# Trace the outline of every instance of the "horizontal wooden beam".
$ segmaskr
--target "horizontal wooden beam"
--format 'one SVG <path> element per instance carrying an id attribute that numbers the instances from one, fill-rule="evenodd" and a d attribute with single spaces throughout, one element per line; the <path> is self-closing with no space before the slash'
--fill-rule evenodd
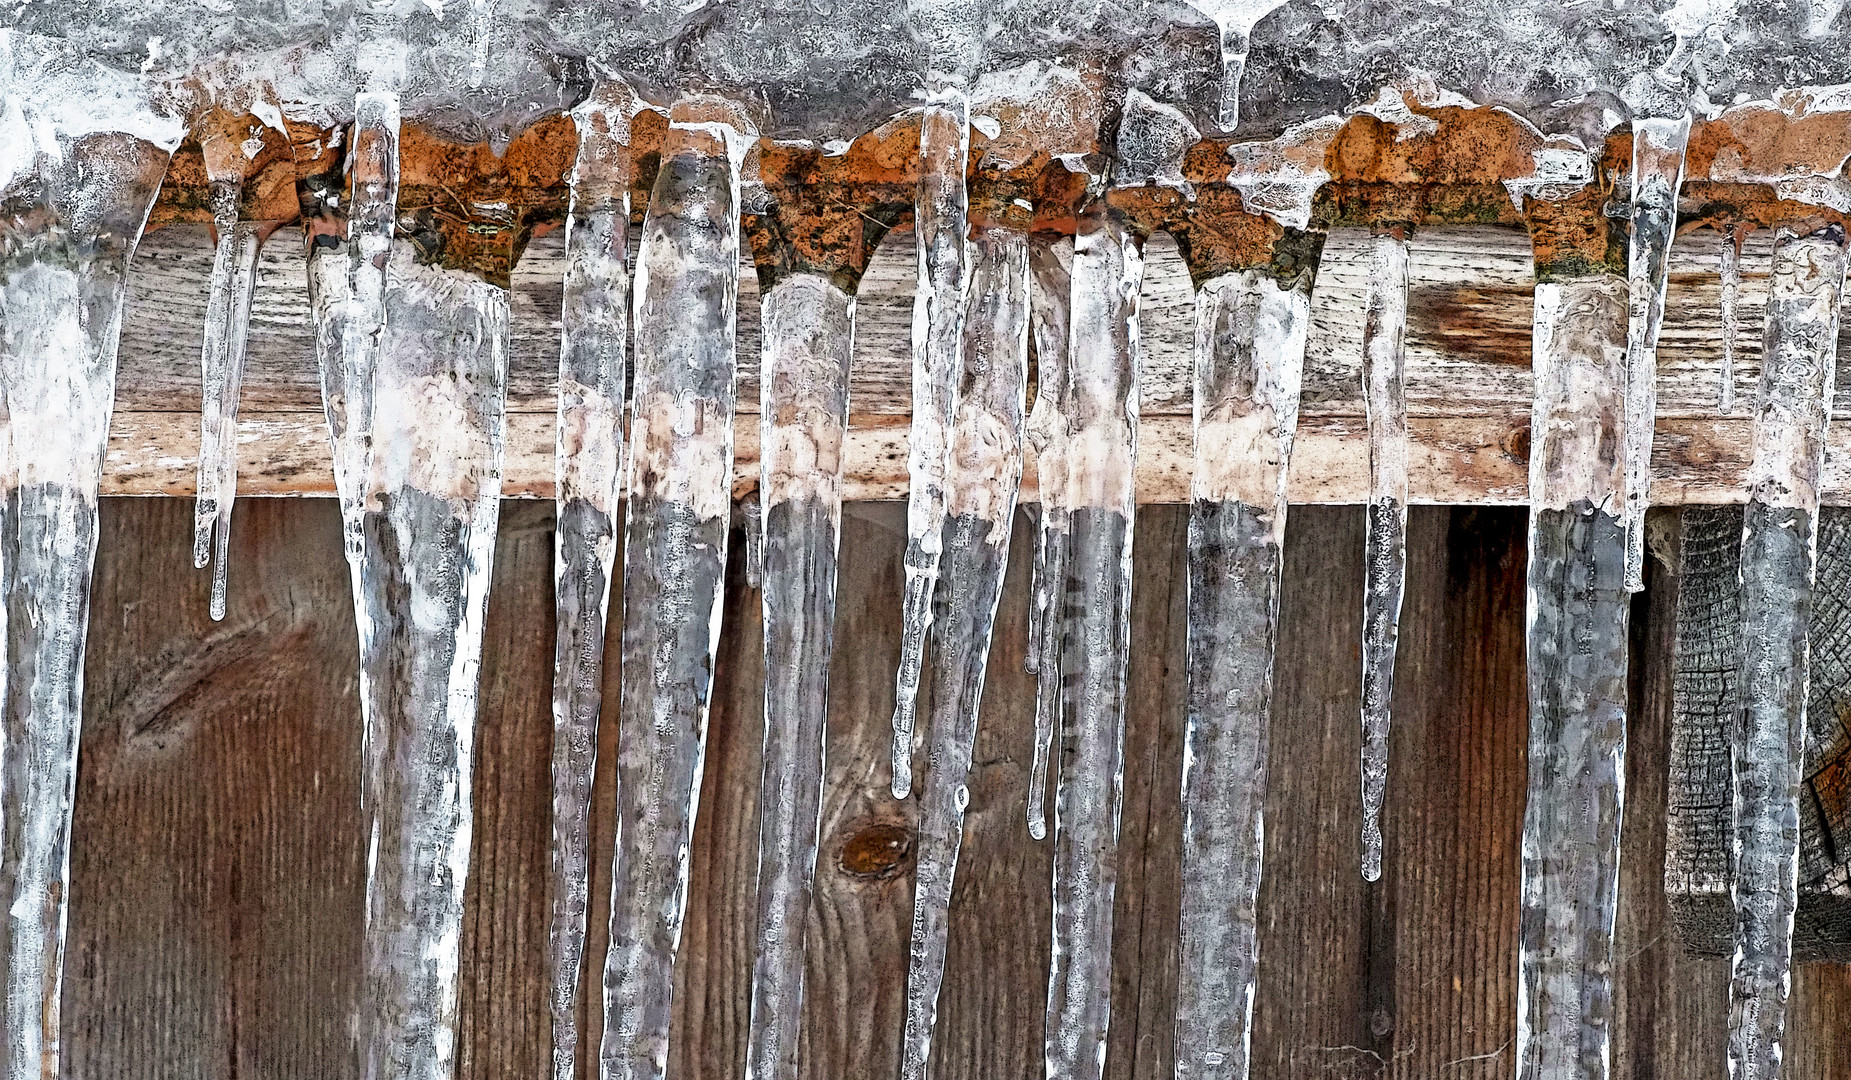
<path id="1" fill-rule="evenodd" d="M 1433 503 L 1522 503 L 1527 487 L 1531 266 L 1529 240 L 1518 230 L 1486 227 L 1433 230 L 1414 236 L 1408 349 L 1413 499 Z M 1767 233 L 1756 233 L 1744 257 L 1736 362 L 1737 405 L 1730 416 L 1717 411 L 1721 349 L 1716 268 L 1721 241 L 1706 229 L 1679 238 L 1674 254 L 1660 365 L 1654 501 L 1661 504 L 1736 502 L 1747 457 L 1766 288 Z M 174 225 L 149 235 L 134 266 L 132 301 L 123 332 L 117 406 L 103 490 L 120 495 L 191 495 L 197 439 L 198 361 L 211 250 L 204 228 Z M 260 495 L 328 495 L 332 480 L 314 365 L 301 249 L 286 231 L 267 244 L 254 308 L 240 432 L 242 493 Z M 1365 498 L 1366 443 L 1360 392 L 1361 315 L 1367 272 L 1367 233 L 1339 228 L 1326 246 L 1316 287 L 1291 497 L 1303 503 L 1355 503 Z M 913 270 L 912 235 L 901 231 L 881 245 L 863 280 L 858 306 L 846 485 L 850 499 L 896 498 L 904 494 Z M 1146 503 L 1188 500 L 1190 375 L 1194 322 L 1191 280 L 1174 244 L 1159 233 L 1149 245 L 1141 318 L 1144 334 L 1139 496 Z M 506 492 L 515 496 L 550 497 L 562 244 L 556 232 L 537 239 L 514 273 Z M 738 490 L 756 482 L 757 291 L 752 275 L 741 275 Z M 1837 424 L 1827 462 L 1827 501 L 1851 502 L 1851 424 Z M 1850 415 L 1851 397 L 1841 382 L 1839 415 Z M 1034 497 L 1032 455 L 1024 495 Z"/>

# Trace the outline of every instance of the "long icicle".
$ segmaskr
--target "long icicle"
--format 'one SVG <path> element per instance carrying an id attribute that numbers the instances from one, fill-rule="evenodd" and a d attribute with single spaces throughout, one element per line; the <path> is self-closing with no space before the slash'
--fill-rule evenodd
<path id="1" fill-rule="evenodd" d="M 1404 343 L 1409 289 L 1409 257 L 1405 229 L 1396 227 L 1374 237 L 1364 327 L 1363 382 L 1368 428 L 1370 486 L 1365 547 L 1361 765 L 1363 828 L 1363 878 L 1378 881 L 1382 872 L 1383 841 L 1380 819 L 1386 793 L 1392 696 L 1400 614 L 1405 586 L 1408 489 L 1408 457 Z"/>
<path id="2" fill-rule="evenodd" d="M 1084 214 L 1076 237 L 1070 297 L 1068 501 L 1071 513 L 1060 665 L 1068 696 L 1061 715 L 1059 777 L 1055 807 L 1052 943 L 1045 1035 L 1046 1073 L 1049 1080 L 1096 1079 L 1102 1074 L 1110 1013 L 1112 924 L 1121 798 L 1129 622 L 1140 355 L 1138 315 L 1143 266 L 1142 241 L 1097 198 Z"/>
<path id="3" fill-rule="evenodd" d="M 0 217 L 0 478 L 0 624 L 3 628 L 4 683 L 0 690 L 0 936 L 0 1076 L 8 1080 L 56 1080 L 60 1075 L 60 998 L 90 584 L 98 536 L 98 490 L 113 401 L 117 350 L 130 261 L 181 129 L 141 108 L 99 118 L 82 118 L 77 132 L 63 130 L 70 104 L 98 91 L 102 100 L 125 101 L 142 89 L 126 78 L 89 68 L 57 44 L 7 30 L 0 35 L 0 136 L 11 153 L 0 169 L 0 189 L 8 209 Z"/>
<path id="4" fill-rule="evenodd" d="M 1530 710 L 1527 799 L 1522 832 L 1516 1052 L 1519 1080 L 1606 1080 L 1612 1019 L 1613 934 L 1617 909 L 1625 760 L 1629 598 L 1624 587 L 1626 483 L 1622 455 L 1626 407 L 1626 283 L 1616 274 L 1560 275 L 1539 256 L 1533 320 L 1535 391 L 1532 419 L 1526 651 Z M 1530 220 L 1539 254 L 1552 249 L 1562 233 L 1586 234 L 1587 195 L 1566 205 L 1530 202 Z M 1571 218 L 1560 229 L 1552 214 Z"/>
<path id="5" fill-rule="evenodd" d="M 1068 540 L 1067 462 L 1066 458 L 1071 250 L 1044 233 L 1032 237 L 1029 260 L 1033 283 L 1030 319 L 1036 358 L 1036 398 L 1026 429 L 1036 452 L 1040 505 L 1035 550 L 1030 618 L 1032 630 L 1025 665 L 1037 678 L 1034 748 L 1025 815 L 1031 838 L 1041 841 L 1046 835 L 1045 801 L 1052 744 L 1061 708 L 1060 630 Z"/>
<path id="6" fill-rule="evenodd" d="M 629 496 L 626 511 L 622 695 L 617 790 L 618 838 L 613 867 L 610 943 L 603 974 L 604 1025 L 600 1071 L 605 1080 L 658 1080 L 666 1074 L 675 957 L 685 911 L 689 851 L 698 804 L 722 603 L 731 502 L 741 162 L 755 134 L 739 107 L 720 98 L 694 96 L 674 105 L 643 232 L 634 279 L 634 379 Z"/>
<path id="7" fill-rule="evenodd" d="M 1633 121 L 1631 227 L 1628 248 L 1628 316 L 1625 450 L 1627 542 L 1625 576 L 1626 590 L 1636 592 L 1643 588 L 1644 521 L 1649 503 L 1652 447 L 1655 422 L 1657 348 L 1663 320 L 1668 279 L 1668 258 L 1677 226 L 1677 206 L 1692 118 L 1688 111 L 1675 119 L 1640 118 Z"/>
<path id="8" fill-rule="evenodd" d="M 571 205 L 567 223 L 567 260 L 562 297 L 557 440 L 555 557 L 556 641 L 553 691 L 552 830 L 548 955 L 554 1080 L 574 1080 L 579 1039 L 577 1011 L 589 899 L 589 825 L 602 691 L 606 620 L 615 555 L 615 518 L 620 490 L 630 288 L 626 249 L 631 207 L 630 123 L 636 106 L 628 85 L 606 80 L 575 113 L 580 147 L 571 178 Z"/>
<path id="9" fill-rule="evenodd" d="M 1805 754 L 1810 630 L 1820 484 L 1835 375 L 1839 314 L 1847 262 L 1845 229 L 1836 223 L 1806 235 L 1782 227 L 1776 234 L 1741 554 L 1742 653 L 1738 677 L 1739 725 L 1732 744 L 1734 949 L 1731 963 L 1728 1063 L 1731 1080 L 1780 1080 L 1787 999 L 1790 991 L 1792 931 L 1798 895 L 1801 787 Z"/>
<path id="10" fill-rule="evenodd" d="M 1295 432 L 1318 238 L 1298 233 L 1309 257 L 1217 275 L 1196 290 L 1194 473 L 1189 537 L 1188 708 L 1183 775 L 1182 911 L 1175 1043 L 1176 1077 L 1242 1080 L 1248 1075 L 1253 1001 L 1258 961 L 1257 904 L 1262 865 L 1272 683 L 1287 506 L 1286 487 Z"/>
<path id="11" fill-rule="evenodd" d="M 804 939 L 812 892 L 825 781 L 828 680 L 832 652 L 842 488 L 842 450 L 849 419 L 849 367 L 853 342 L 855 297 L 827 273 L 810 270 L 790 274 L 765 292 L 761 306 L 761 602 L 766 677 L 758 869 L 758 922 L 746 1064 L 747 1080 L 797 1080 L 805 972 Z"/>
<path id="12" fill-rule="evenodd" d="M 1736 350 L 1739 333 L 1738 303 L 1740 284 L 1740 263 L 1747 226 L 1738 223 L 1726 230 L 1719 262 L 1719 307 L 1722 360 L 1718 400 L 1718 410 L 1725 415 L 1734 413 L 1736 402 Z"/>
<path id="13" fill-rule="evenodd" d="M 892 795 L 902 800 L 910 795 L 916 704 L 941 550 L 950 431 L 958 399 L 964 310 L 967 215 L 966 173 L 969 154 L 969 99 L 962 86 L 953 82 L 937 88 L 921 113 L 919 175 L 915 206 L 918 282 L 913 319 L 912 415 L 909 442 L 908 539 L 904 562 L 905 581 L 901 649 L 897 670 L 892 755 Z"/>
<path id="14" fill-rule="evenodd" d="M 201 142 L 209 180 L 208 195 L 216 236 L 214 263 L 210 279 L 201 356 L 202 394 L 201 435 L 195 498 L 194 567 L 213 566 L 209 607 L 210 618 L 222 621 L 226 612 L 231 517 L 236 497 L 238 461 L 236 427 L 252 299 L 257 277 L 257 260 L 264 233 L 262 225 L 242 218 L 244 181 L 255 160 L 246 150 L 247 140 L 236 139 L 240 129 L 248 131 L 248 120 L 218 111 L 206 115 Z"/>
<path id="15" fill-rule="evenodd" d="M 964 346 L 966 374 L 952 435 L 943 562 L 945 605 L 934 627 L 936 653 L 926 736 L 927 762 L 920 807 L 901 1070 L 901 1080 L 925 1080 L 945 962 L 953 883 L 969 798 L 968 783 L 997 606 L 1005 577 L 1013 515 L 1021 476 L 1028 340 L 1029 242 L 1023 223 L 996 222 L 980 228 L 972 244 L 971 284 Z"/>

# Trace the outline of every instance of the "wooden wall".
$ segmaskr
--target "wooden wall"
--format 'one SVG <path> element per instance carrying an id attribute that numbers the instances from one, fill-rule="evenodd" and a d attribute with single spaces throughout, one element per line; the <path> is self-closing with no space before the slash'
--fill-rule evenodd
<path id="1" fill-rule="evenodd" d="M 206 620 L 206 574 L 190 568 L 190 500 L 106 501 L 91 630 L 64 997 L 69 1078 L 304 1078 L 348 1075 L 363 881 L 359 820 L 356 643 L 333 500 L 245 500 L 237 511 L 228 620 Z M 1360 879 L 1356 766 L 1362 518 L 1355 506 L 1293 508 L 1280 640 L 1256 1035 L 1256 1077 L 1459 1078 L 1512 1076 L 1518 838 L 1524 794 L 1523 510 L 1421 507 L 1413 513 L 1382 883 Z M 885 794 L 903 507 L 860 503 L 847 510 L 823 843 L 812 922 L 805 1077 L 856 1080 L 894 1075 L 910 915 L 910 807 Z M 483 672 L 458 1074 L 466 1078 L 542 1077 L 548 1040 L 542 976 L 552 638 L 550 503 L 510 502 L 504 510 Z M 1038 1079 L 1048 945 L 1049 844 L 1029 841 L 1021 818 L 1031 741 L 1033 680 L 1021 673 L 1027 595 L 1026 527 L 1020 527 L 992 659 L 935 1053 L 939 1080 Z M 1144 507 L 1138 531 L 1129 731 L 1108 1077 L 1153 1080 L 1170 1076 L 1183 685 L 1186 507 Z M 1660 888 L 1675 582 L 1658 572 L 1634 609 L 1634 667 L 1614 1058 L 1618 1077 L 1722 1078 L 1727 963 L 1681 956 Z M 671 1076 L 718 1080 L 742 1075 L 751 958 L 762 673 L 757 602 L 734 561 L 678 985 Z M 1788 1077 L 1851 1077 L 1851 967 L 1807 966 L 1796 978 Z M 598 832 L 609 864 L 609 784 Z M 583 1009 L 596 1047 L 593 971 Z M 593 904 L 608 903 L 608 875 L 597 876 Z"/>

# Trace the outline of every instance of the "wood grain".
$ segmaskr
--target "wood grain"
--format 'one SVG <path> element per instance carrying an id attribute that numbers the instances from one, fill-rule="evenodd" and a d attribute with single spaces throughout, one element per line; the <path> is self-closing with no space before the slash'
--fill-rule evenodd
<path id="1" fill-rule="evenodd" d="M 354 630 L 336 511 L 330 501 L 250 500 L 235 518 L 231 617 L 215 627 L 204 618 L 207 575 L 190 569 L 188 507 L 175 500 L 106 500 L 90 641 L 88 719 L 80 767 L 65 1027 L 69 1076 L 238 1078 L 348 1075 L 363 880 Z M 1268 1078 L 1507 1078 L 1514 1026 L 1517 842 L 1524 788 L 1524 512 L 1506 508 L 1416 508 L 1392 749 L 1384 881 L 1360 880 L 1357 789 L 1361 512 L 1309 506 L 1290 515 L 1272 755 L 1255 1052 Z M 904 507 L 853 503 L 846 509 L 822 847 L 812 919 L 803 1072 L 820 1080 L 892 1076 L 897 1057 L 910 900 L 912 806 L 885 793 Z M 520 1079 L 542 1074 L 546 1043 L 542 980 L 551 613 L 550 505 L 505 506 L 482 679 L 458 1076 Z M 1023 826 L 1034 681 L 1020 671 L 1027 593 L 1025 517 L 1020 519 L 988 677 L 935 1058 L 938 1078 L 1038 1078 L 1048 945 L 1048 853 Z M 1124 821 L 1108 1073 L 1114 1080 L 1168 1077 L 1174 993 L 1186 507 L 1154 506 L 1138 519 Z M 1635 676 L 1617 959 L 1616 1071 L 1627 1078 L 1722 1078 L 1725 962 L 1684 957 L 1663 896 L 1665 778 L 1669 760 L 1674 579 L 1657 571 L 1634 613 Z M 758 597 L 731 566 L 669 1068 L 677 1080 L 723 1080 L 742 1071 L 752 945 L 761 725 Z M 1790 1068 L 1795 1076 L 1850 1079 L 1851 966 L 1803 965 L 1794 984 Z M 581 1076 L 592 1077 L 601 922 L 594 914 L 582 1013 L 588 1025 Z M 612 725 L 603 726 L 595 865 L 609 865 Z M 593 910 L 608 904 L 608 873 L 593 875 Z"/>
<path id="2" fill-rule="evenodd" d="M 1412 495 L 1415 502 L 1513 504 L 1525 501 L 1530 394 L 1530 244 L 1519 230 L 1479 227 L 1434 229 L 1412 239 L 1408 363 Z M 1660 349 L 1654 501 L 1662 505 L 1739 502 L 1759 359 L 1769 246 L 1765 233 L 1752 234 L 1744 259 L 1736 355 L 1737 409 L 1728 417 L 1717 411 L 1721 358 L 1717 236 L 1704 229 L 1681 237 L 1673 251 L 1666 317 Z M 191 495 L 197 449 L 198 359 L 212 251 L 203 226 L 169 226 L 148 235 L 138 252 L 124 330 L 105 491 L 125 495 Z M 312 351 L 303 257 L 292 233 L 282 231 L 265 247 L 253 313 L 239 433 L 243 491 L 262 494 L 332 495 L 332 480 Z M 1337 228 L 1326 243 L 1314 296 L 1291 498 L 1298 503 L 1366 502 L 1365 438 L 1360 390 L 1362 312 L 1368 272 L 1366 231 Z M 910 318 L 914 283 L 913 236 L 905 229 L 889 234 L 871 261 L 857 303 L 846 492 L 854 500 L 902 497 L 910 390 Z M 1137 483 L 1140 502 L 1188 501 L 1194 300 L 1186 268 L 1167 234 L 1149 242 L 1140 319 L 1145 353 L 1140 390 L 1144 427 Z M 564 237 L 557 230 L 536 239 L 513 275 L 507 490 L 512 496 L 550 498 L 553 490 L 553 414 Z M 742 272 L 739 305 L 740 410 L 757 410 L 758 299 L 755 275 Z M 1825 486 L 1828 501 L 1851 500 L 1851 419 L 1834 425 Z M 742 492 L 756 484 L 756 425 L 742 424 L 735 486 Z M 1840 416 L 1851 406 L 1851 371 L 1838 393 Z M 1024 498 L 1036 499 L 1032 459 Z"/>

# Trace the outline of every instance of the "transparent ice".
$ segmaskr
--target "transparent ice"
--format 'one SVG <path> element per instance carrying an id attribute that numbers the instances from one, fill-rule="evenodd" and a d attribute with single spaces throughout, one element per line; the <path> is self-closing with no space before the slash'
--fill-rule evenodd
<path id="1" fill-rule="evenodd" d="M 942 566 L 943 607 L 934 623 L 935 653 L 926 736 L 927 759 L 917 833 L 913 908 L 906 995 L 906 1021 L 900 1073 L 903 1080 L 926 1080 L 939 992 L 944 970 L 952 888 L 970 794 L 967 788 L 996 611 L 1008 562 L 1009 540 L 1021 473 L 1029 327 L 1029 240 L 1025 230 L 992 224 L 979 230 L 971 246 L 971 284 L 964 336 L 964 388 L 952 428 Z"/>
<path id="2" fill-rule="evenodd" d="M 1190 526 L 1187 643 L 1188 703 L 1182 785 L 1183 834 L 1178 993 L 1174 1040 L 1177 1077 L 1241 1080 L 1247 1077 L 1258 952 L 1258 891 L 1261 878 L 1271 703 L 1289 473 L 1310 315 L 1311 273 L 1286 276 L 1266 267 L 1228 272 L 1205 281 L 1196 293 L 1194 469 Z"/>
<path id="3" fill-rule="evenodd" d="M 1030 634 L 1024 665 L 1037 679 L 1034 746 L 1027 800 L 1027 827 L 1033 840 L 1046 838 L 1045 801 L 1052 743 L 1061 711 L 1061 623 L 1064 601 L 1069 512 L 1067 497 L 1067 409 L 1071 243 L 1038 235 L 1031 238 L 1029 265 L 1032 280 L 1030 322 L 1036 360 L 1036 394 L 1026 433 L 1036 452 L 1040 501 L 1031 591 Z"/>
<path id="4" fill-rule="evenodd" d="M 1097 198 L 1081 217 L 1071 272 L 1066 496 L 1070 510 L 1064 610 L 1060 623 L 1060 668 L 1066 697 L 1060 717 L 1058 780 L 1054 814 L 1053 934 L 1045 1033 L 1046 1076 L 1051 1080 L 1102 1076 L 1111 1006 L 1111 943 L 1122 788 L 1134 500 L 1133 472 L 1137 453 L 1139 346 L 1138 313 L 1143 266 L 1142 241 Z"/>
<path id="5" fill-rule="evenodd" d="M 1530 710 L 1527 801 L 1522 828 L 1516 1053 L 1519 1080 L 1604 1080 L 1609 1074 L 1613 1003 L 1613 935 L 1618 902 L 1620 832 L 1625 772 L 1629 597 L 1625 587 L 1624 465 L 1622 452 L 1626 409 L 1626 283 L 1615 274 L 1538 281 L 1535 290 L 1532 357 L 1535 372 L 1526 644 Z"/>
<path id="6" fill-rule="evenodd" d="M 84 63 L 60 43 L 0 29 L 0 273 L 0 626 L 5 675 L 0 685 L 0 911 L 0 1076 L 8 1080 L 55 1080 L 60 1074 L 60 999 L 90 583 L 97 543 L 98 491 L 112 408 L 118 343 L 130 261 L 182 128 L 150 107 L 146 84 Z"/>
<path id="7" fill-rule="evenodd" d="M 567 261 L 562 292 L 556 466 L 556 519 L 555 537 L 556 643 L 553 692 L 552 831 L 548 962 L 554 1080 L 574 1079 L 579 1038 L 576 1008 L 583 961 L 589 893 L 590 816 L 602 693 L 605 631 L 616 548 L 614 521 L 621 489 L 623 418 L 631 295 L 627 251 L 631 198 L 630 126 L 636 105 L 628 86 L 606 81 L 574 114 L 580 143 L 571 178 L 571 204 L 567 222 Z"/>
<path id="8" fill-rule="evenodd" d="M 1675 119 L 1638 118 L 1633 125 L 1631 228 L 1628 249 L 1628 363 L 1626 406 L 1626 523 L 1628 542 L 1625 573 L 1627 590 L 1637 592 L 1643 588 L 1644 519 L 1649 503 L 1652 450 L 1656 408 L 1657 348 L 1664 315 L 1669 255 L 1677 224 L 1677 200 L 1683 177 L 1686 146 L 1693 118 L 1686 112 Z"/>
<path id="9" fill-rule="evenodd" d="M 765 292 L 761 305 L 761 606 L 766 677 L 758 868 L 758 922 L 746 1064 L 747 1080 L 797 1080 L 804 996 L 805 941 L 824 795 L 828 692 L 836 603 L 836 577 L 841 515 L 842 451 L 849 420 L 849 366 L 853 345 L 855 298 L 826 274 L 802 270 L 788 275 Z"/>
<path id="10" fill-rule="evenodd" d="M 1741 718 L 1732 750 L 1733 899 L 1735 924 L 1729 999 L 1728 1064 L 1731 1080 L 1780 1080 L 1786 1012 L 1791 986 L 1791 946 L 1798 887 L 1801 788 L 1804 768 L 1811 618 L 1820 487 L 1835 374 L 1839 316 L 1847 259 L 1845 230 L 1838 224 L 1806 234 L 1782 226 L 1776 233 L 1741 553 L 1742 652 L 1737 688 Z"/>
<path id="11" fill-rule="evenodd" d="M 1370 481 L 1365 552 L 1362 707 L 1363 748 L 1361 758 L 1363 825 L 1362 877 L 1372 882 L 1381 878 L 1383 846 L 1380 818 L 1386 794 L 1392 697 L 1399 622 L 1405 585 L 1408 488 L 1408 457 L 1404 338 L 1406 329 L 1409 282 L 1409 254 L 1405 234 L 1396 229 L 1373 237 L 1365 316 L 1363 350 L 1363 387 L 1368 429 Z"/>
<path id="12" fill-rule="evenodd" d="M 698 804 L 721 613 L 731 504 L 741 164 L 755 134 L 739 107 L 721 98 L 692 95 L 674 104 L 633 276 L 634 380 L 624 561 L 623 662 L 617 771 L 617 842 L 613 868 L 610 944 L 603 973 L 604 1022 L 600 1074 L 606 1080 L 660 1080 L 666 1073 L 674 971 L 687 897 L 688 858 Z"/>
<path id="13" fill-rule="evenodd" d="M 213 180 L 210 191 L 217 241 L 210 281 L 201 359 L 202 381 L 201 435 L 195 506 L 194 564 L 197 569 L 213 564 L 209 612 L 214 621 L 223 619 L 226 612 L 230 523 L 236 495 L 238 465 L 236 427 L 252 298 L 257 276 L 256 264 L 261 238 L 258 224 L 242 220 L 239 211 L 243 185 L 241 180 Z"/>

